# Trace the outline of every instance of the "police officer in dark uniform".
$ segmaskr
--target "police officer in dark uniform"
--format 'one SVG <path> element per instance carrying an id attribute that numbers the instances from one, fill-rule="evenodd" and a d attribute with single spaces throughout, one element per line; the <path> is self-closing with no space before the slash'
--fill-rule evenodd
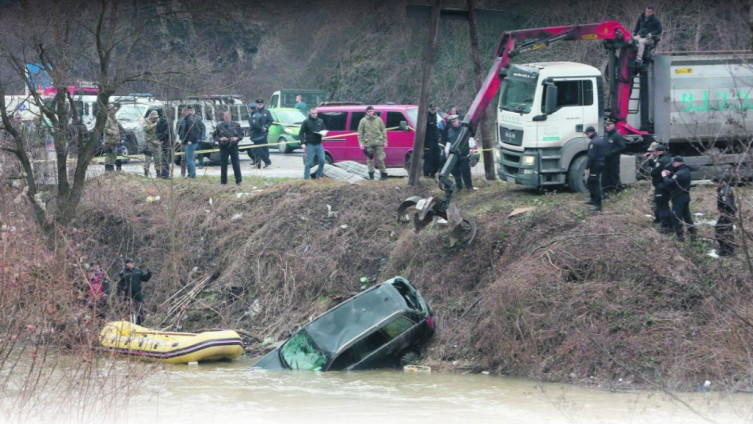
<path id="1" fill-rule="evenodd" d="M 690 170 L 684 163 L 684 158 L 681 156 L 676 156 L 672 158 L 672 163 L 667 169 L 663 170 L 661 174 L 664 178 L 661 186 L 669 191 L 671 203 L 672 220 L 677 239 L 680 241 L 684 241 L 684 224 L 687 224 L 692 241 L 696 241 L 696 232 L 689 207 L 690 199 L 690 193 L 691 175 Z"/>
<path id="2" fill-rule="evenodd" d="M 714 184 L 717 188 L 717 208 L 719 215 L 715 228 L 715 237 L 720 247 L 719 255 L 724 256 L 731 256 L 734 252 L 735 243 L 734 242 L 734 235 L 733 231 L 734 227 L 735 215 L 737 211 L 734 193 L 730 185 L 728 178 L 715 177 L 713 180 Z"/>
<path id="3" fill-rule="evenodd" d="M 253 148 L 254 152 L 254 165 L 258 168 L 262 168 L 262 163 L 265 168 L 271 165 L 271 161 L 269 157 L 269 151 L 267 145 L 267 139 L 269 128 L 273 122 L 273 118 L 270 112 L 265 108 L 263 99 L 256 99 L 256 108 L 249 118 L 251 131 L 251 139 L 254 145 L 262 146 Z"/>
<path id="4" fill-rule="evenodd" d="M 602 174 L 602 188 L 605 194 L 615 193 L 621 191 L 620 170 L 620 158 L 621 154 L 625 149 L 625 140 L 617 129 L 614 121 L 607 119 L 605 121 L 605 135 L 604 140 L 606 147 L 605 167 Z"/>
<path id="5" fill-rule="evenodd" d="M 423 167 L 423 176 L 433 178 L 439 170 L 441 150 L 439 146 L 440 132 L 438 126 L 436 107 L 433 103 L 429 107 L 424 144 Z"/>
<path id="6" fill-rule="evenodd" d="M 671 156 L 666 150 L 665 145 L 655 140 L 648 149 L 651 158 L 646 162 L 651 168 L 650 174 L 654 189 L 653 206 L 655 219 L 653 223 L 661 225 L 659 231 L 663 233 L 670 233 L 673 227 L 669 202 L 669 191 L 662 185 L 664 178 L 662 175 L 662 171 L 668 168 L 671 164 L 672 160 Z"/>
<path id="7" fill-rule="evenodd" d="M 239 159 L 238 143 L 243 139 L 243 132 L 238 122 L 233 121 L 230 111 L 223 112 L 223 121 L 217 127 L 214 137 L 215 141 L 219 144 L 220 148 L 221 180 L 221 185 L 227 185 L 227 178 L 228 156 L 232 165 L 236 185 L 240 185 L 242 178 Z"/>
<path id="8" fill-rule="evenodd" d="M 588 158 L 585 173 L 587 177 L 587 185 L 590 195 L 590 200 L 585 203 L 593 205 L 592 211 L 602 211 L 602 200 L 603 196 L 600 177 L 604 167 L 606 152 L 606 146 L 602 138 L 596 134 L 596 130 L 592 125 L 586 128 L 585 133 L 590 140 L 588 147 Z"/>

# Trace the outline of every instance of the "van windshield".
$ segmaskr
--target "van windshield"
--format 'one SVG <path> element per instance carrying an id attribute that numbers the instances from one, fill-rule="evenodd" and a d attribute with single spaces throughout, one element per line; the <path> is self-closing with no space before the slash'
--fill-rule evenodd
<path id="1" fill-rule="evenodd" d="M 303 113 L 296 109 L 292 110 L 278 110 L 277 115 L 280 123 L 285 124 L 301 124 L 304 120 L 306 118 Z"/>
<path id="2" fill-rule="evenodd" d="M 521 113 L 528 113 L 531 111 L 536 85 L 536 79 L 517 79 L 508 77 L 502 83 L 499 105 L 499 109 L 504 110 Z"/>
<path id="3" fill-rule="evenodd" d="M 137 122 L 143 119 L 146 107 L 144 106 L 124 105 L 117 111 L 116 116 L 119 121 L 126 122 Z"/>

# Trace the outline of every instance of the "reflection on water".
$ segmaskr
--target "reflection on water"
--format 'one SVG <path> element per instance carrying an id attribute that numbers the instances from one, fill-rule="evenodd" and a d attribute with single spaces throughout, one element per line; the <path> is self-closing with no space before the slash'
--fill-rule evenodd
<path id="1" fill-rule="evenodd" d="M 270 371 L 252 369 L 250 359 L 242 359 L 231 363 L 167 366 L 149 376 L 127 396 L 109 402 L 105 416 L 83 419 L 83 414 L 72 412 L 70 418 L 54 417 L 56 422 L 139 423 L 359 423 L 638 423 L 702 423 L 708 421 L 664 394 L 640 392 L 632 393 L 610 393 L 564 385 L 535 383 L 531 381 L 480 375 L 472 376 L 404 373 L 399 371 L 379 371 L 346 373 L 334 372 L 329 373 Z M 724 396 L 716 393 L 679 394 L 682 399 L 707 418 L 720 423 L 753 423 L 753 395 Z M 42 412 L 40 422 L 51 422 Z"/>

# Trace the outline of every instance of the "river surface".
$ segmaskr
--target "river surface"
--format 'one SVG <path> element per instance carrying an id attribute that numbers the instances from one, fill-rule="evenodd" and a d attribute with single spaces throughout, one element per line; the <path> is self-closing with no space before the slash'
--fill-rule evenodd
<path id="1" fill-rule="evenodd" d="M 162 366 L 135 365 L 139 367 L 153 367 L 139 385 L 116 397 L 95 414 L 71 410 L 46 413 L 44 408 L 22 422 L 89 423 L 277 423 L 629 423 L 753 423 L 753 394 L 691 393 L 676 394 L 682 402 L 667 394 L 642 391 L 612 392 L 561 384 L 544 384 L 533 381 L 486 375 L 427 374 L 403 372 L 399 370 L 341 373 L 287 372 L 252 369 L 253 360 L 243 358 L 231 363 Z"/>

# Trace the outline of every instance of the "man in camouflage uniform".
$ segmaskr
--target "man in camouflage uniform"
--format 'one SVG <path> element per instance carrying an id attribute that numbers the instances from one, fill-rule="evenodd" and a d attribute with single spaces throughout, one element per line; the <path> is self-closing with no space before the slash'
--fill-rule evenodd
<path id="1" fill-rule="evenodd" d="M 369 105 L 366 109 L 366 116 L 359 122 L 358 131 L 358 135 L 359 147 L 367 153 L 367 164 L 369 175 L 369 179 L 373 180 L 375 169 L 374 161 L 377 161 L 381 180 L 386 180 L 388 176 L 386 171 L 385 160 L 386 156 L 384 148 L 387 147 L 387 139 L 385 127 L 381 117 L 375 114 L 373 106 Z M 372 155 L 369 158 L 368 154 Z"/>
<path id="2" fill-rule="evenodd" d="M 159 114 L 157 110 L 152 110 L 149 115 L 144 121 L 143 127 L 146 151 L 145 150 L 144 173 L 145 177 L 149 177 L 150 164 L 151 162 L 149 155 L 153 158 L 155 166 L 155 176 L 160 176 L 162 160 L 162 141 L 157 136 L 157 131 L 156 133 L 159 118 Z"/>
<path id="3" fill-rule="evenodd" d="M 117 158 L 117 146 L 121 138 L 119 124 L 115 115 L 118 109 L 118 106 L 114 104 L 109 104 L 109 111 L 104 131 L 105 162 L 105 172 L 113 172 L 117 164 L 117 171 L 121 171 L 121 163 Z"/>

